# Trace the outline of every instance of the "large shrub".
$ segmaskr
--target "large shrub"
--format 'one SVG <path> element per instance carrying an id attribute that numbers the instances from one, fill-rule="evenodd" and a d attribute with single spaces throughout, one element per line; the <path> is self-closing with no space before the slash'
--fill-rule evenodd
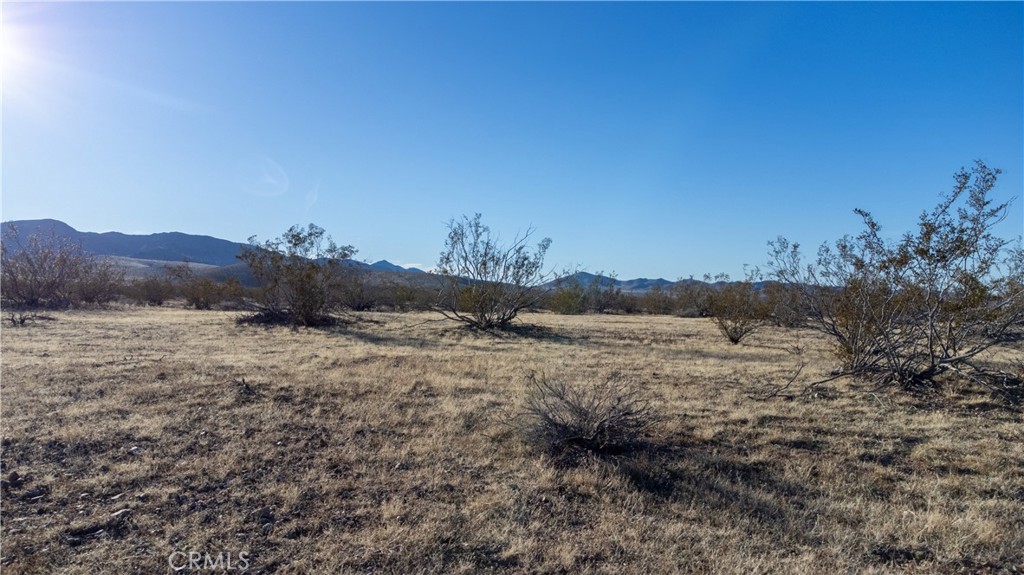
<path id="1" fill-rule="evenodd" d="M 322 325 L 331 321 L 331 315 L 338 307 L 339 284 L 344 272 L 342 261 L 355 253 L 353 246 L 337 246 L 321 227 L 310 223 L 306 228 L 293 226 L 279 238 L 259 243 L 254 236 L 249 239 L 249 246 L 239 257 L 249 268 L 253 276 L 260 284 L 255 293 L 256 320 L 307 326 Z"/>
<path id="2" fill-rule="evenodd" d="M 855 237 L 847 236 L 830 245 L 822 245 L 814 262 L 804 264 L 798 245 L 782 238 L 772 243 L 772 268 L 777 279 L 798 289 L 800 304 L 816 328 L 832 337 L 847 373 L 870 377 L 881 383 L 892 382 L 905 386 L 932 385 L 940 375 L 953 373 L 978 381 L 1006 381 L 1001 375 L 989 373 L 976 361 L 981 353 L 1010 336 L 1024 321 L 1024 268 L 1020 248 L 1014 249 L 1010 240 L 996 236 L 993 228 L 1005 218 L 1010 202 L 995 203 L 990 196 L 1000 172 L 978 161 L 972 169 L 957 172 L 953 189 L 931 210 L 921 214 L 916 231 L 894 241 L 884 238 L 880 226 L 868 211 L 855 210 L 864 222 L 864 230 Z"/>
<path id="3" fill-rule="evenodd" d="M 117 296 L 124 281 L 124 271 L 111 261 L 86 252 L 80 245 L 53 233 L 48 235 L 34 234 L 24 239 L 14 225 L 7 225 L 0 246 L 0 294 L 6 306 L 33 308 L 59 308 L 89 303 L 107 303 Z"/>
<path id="4" fill-rule="evenodd" d="M 522 310 L 536 306 L 547 291 L 545 284 L 550 277 L 543 269 L 545 254 L 551 243 L 549 238 L 542 239 L 531 253 L 528 245 L 533 229 L 517 236 L 507 245 L 500 242 L 482 222 L 480 213 L 473 218 L 464 217 L 448 222 L 448 236 L 436 269 L 442 281 L 437 304 L 438 311 L 450 319 L 461 321 L 478 329 L 507 328 Z"/>
<path id="5" fill-rule="evenodd" d="M 744 280 L 732 282 L 727 274 L 720 274 L 714 277 L 706 276 L 706 281 L 714 280 L 716 284 L 707 289 L 705 295 L 706 309 L 720 330 L 732 344 L 737 344 L 764 324 L 769 314 L 766 302 L 755 283 L 760 277 L 760 271 L 749 269 Z"/>

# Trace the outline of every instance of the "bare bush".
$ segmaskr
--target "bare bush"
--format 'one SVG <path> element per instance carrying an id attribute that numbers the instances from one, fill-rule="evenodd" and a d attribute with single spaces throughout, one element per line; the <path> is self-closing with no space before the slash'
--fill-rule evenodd
<path id="1" fill-rule="evenodd" d="M 507 328 L 521 311 L 536 306 L 547 291 L 544 285 L 550 276 L 543 268 L 545 254 L 551 243 L 549 238 L 542 239 L 531 254 L 527 244 L 533 232 L 532 228 L 514 238 L 509 245 L 502 244 L 481 221 L 481 215 L 477 214 L 471 219 L 465 216 L 460 220 L 451 220 L 448 224 L 448 237 L 438 263 L 437 273 L 443 278 L 436 309 L 450 319 L 457 320 L 479 329 Z"/>
<path id="2" fill-rule="evenodd" d="M 528 383 L 528 391 L 521 411 L 513 421 L 528 443 L 543 452 L 561 459 L 571 459 L 583 453 L 606 454 L 624 453 L 639 446 L 643 437 L 658 420 L 655 410 L 639 389 L 620 380 L 612 378 L 597 384 L 569 383 L 530 373 Z"/>
<path id="3" fill-rule="evenodd" d="M 10 312 L 7 318 L 12 327 L 24 327 L 28 325 L 34 325 L 38 320 L 55 321 L 53 317 L 32 312 L 28 313 L 24 312 Z"/>
<path id="4" fill-rule="evenodd" d="M 52 233 L 48 236 L 32 235 L 23 239 L 15 226 L 11 225 L 5 229 L 0 248 L 0 292 L 5 305 L 30 308 L 58 308 L 90 303 L 107 303 L 116 297 L 124 280 L 124 271 L 111 262 L 87 252 L 79 245 Z"/>
<path id="5" fill-rule="evenodd" d="M 1010 202 L 994 204 L 990 196 L 1000 172 L 978 161 L 971 171 L 962 170 L 956 174 L 954 187 L 933 210 L 921 213 L 916 233 L 908 233 L 895 243 L 882 238 L 881 227 L 867 211 L 856 210 L 866 228 L 856 237 L 848 236 L 820 248 L 815 263 L 803 264 L 798 245 L 781 238 L 771 244 L 775 278 L 799 289 L 800 300 L 816 328 L 834 338 L 845 371 L 884 383 L 895 383 L 903 386 L 934 385 L 938 376 L 951 372 L 980 382 L 993 379 L 976 361 L 980 353 L 1001 342 L 1024 321 L 1024 267 L 1019 249 L 1011 249 L 1010 241 L 993 235 L 993 227 L 1005 218 Z"/>

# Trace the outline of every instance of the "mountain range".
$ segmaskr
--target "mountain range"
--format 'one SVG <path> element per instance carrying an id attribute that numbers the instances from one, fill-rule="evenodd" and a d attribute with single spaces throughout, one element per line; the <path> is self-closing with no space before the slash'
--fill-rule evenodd
<path id="1" fill-rule="evenodd" d="M 111 257 L 129 268 L 148 268 L 155 264 L 165 265 L 169 262 L 181 262 L 186 260 L 200 268 L 236 266 L 240 263 L 237 257 L 248 244 L 240 243 L 208 236 L 171 232 L 137 235 L 114 232 L 97 233 L 93 232 L 82 232 L 59 220 L 41 219 L 2 222 L 3 237 L 7 238 L 11 227 L 15 228 L 20 238 L 53 236 L 80 245 L 82 249 L 95 255 Z M 372 263 L 350 260 L 348 264 L 380 271 L 426 273 L 416 268 L 407 268 L 382 260 Z"/>
<path id="2" fill-rule="evenodd" d="M 46 238 L 51 236 L 78 244 L 87 252 L 112 259 L 125 268 L 129 277 L 140 277 L 163 273 L 167 265 L 188 261 L 195 271 L 216 279 L 237 277 L 246 283 L 247 270 L 237 257 L 246 244 L 203 235 L 169 232 L 149 234 L 126 234 L 118 232 L 82 232 L 61 221 L 52 219 L 6 221 L 0 224 L 4 240 L 10 237 L 9 233 L 15 230 L 22 240 L 34 236 Z M 642 278 L 623 280 L 582 272 L 551 283 L 560 283 L 573 280 L 583 285 L 591 285 L 598 280 L 602 286 L 613 285 L 624 292 L 643 293 L 658 287 L 666 289 L 676 283 L 660 278 L 654 279 Z M 417 279 L 416 275 L 427 276 L 425 271 L 412 267 L 406 268 L 384 260 L 371 263 L 348 260 L 349 265 L 365 268 L 387 276 L 404 277 L 406 282 L 422 283 L 423 278 Z"/>

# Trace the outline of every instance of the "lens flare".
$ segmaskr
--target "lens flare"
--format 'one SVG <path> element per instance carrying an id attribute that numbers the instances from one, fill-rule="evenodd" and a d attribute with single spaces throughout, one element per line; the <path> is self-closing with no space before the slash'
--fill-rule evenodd
<path id="1" fill-rule="evenodd" d="M 0 27 L 0 70 L 6 83 L 12 76 L 16 76 L 27 68 L 30 61 L 30 56 L 25 31 L 4 22 Z"/>

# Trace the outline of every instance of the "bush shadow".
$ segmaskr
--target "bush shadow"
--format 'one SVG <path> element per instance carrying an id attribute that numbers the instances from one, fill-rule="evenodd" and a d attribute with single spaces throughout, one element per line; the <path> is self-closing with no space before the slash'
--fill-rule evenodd
<path id="1" fill-rule="evenodd" d="M 513 324 L 499 330 L 494 330 L 482 331 L 471 328 L 475 331 L 501 339 L 507 340 L 520 339 L 527 339 L 562 344 L 571 344 L 578 343 L 587 339 L 583 337 L 575 337 L 558 331 L 550 327 L 531 324 Z"/>
<path id="2" fill-rule="evenodd" d="M 661 502 L 687 503 L 693 508 L 703 510 L 711 521 L 727 520 L 761 534 L 766 530 L 800 544 L 816 544 L 819 538 L 814 529 L 820 513 L 812 501 L 822 496 L 818 489 L 785 479 L 769 462 L 748 460 L 742 449 L 720 442 L 683 445 L 648 443 L 639 450 L 625 457 L 616 457 L 614 465 L 636 490 Z"/>

